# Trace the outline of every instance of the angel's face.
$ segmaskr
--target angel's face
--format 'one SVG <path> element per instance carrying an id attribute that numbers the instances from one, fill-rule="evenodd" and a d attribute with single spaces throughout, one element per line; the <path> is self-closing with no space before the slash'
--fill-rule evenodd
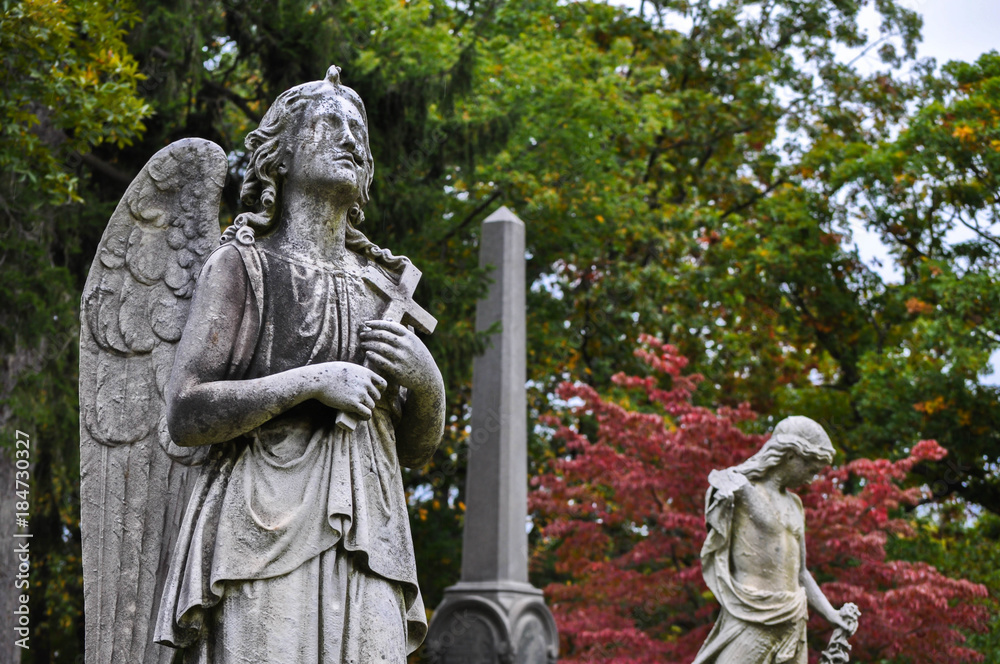
<path id="1" fill-rule="evenodd" d="M 286 178 L 297 180 L 299 184 L 333 187 L 349 196 L 351 201 L 355 200 L 368 182 L 370 163 L 366 122 L 359 109 L 349 100 L 339 95 L 328 95 L 317 99 L 307 107 L 292 146 L 292 154 Z"/>
<path id="2" fill-rule="evenodd" d="M 789 454 L 778 469 L 784 481 L 782 483 L 790 487 L 798 487 L 810 483 L 828 464 L 822 460 L 814 458 L 809 458 L 796 454 Z"/>

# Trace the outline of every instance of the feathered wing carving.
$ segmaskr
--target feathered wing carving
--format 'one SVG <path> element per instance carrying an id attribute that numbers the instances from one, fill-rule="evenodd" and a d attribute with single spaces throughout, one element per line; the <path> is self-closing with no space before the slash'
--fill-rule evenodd
<path id="1" fill-rule="evenodd" d="M 169 663 L 173 650 L 152 643 L 152 628 L 169 560 L 189 493 L 206 448 L 180 448 L 170 440 L 165 423 L 165 392 L 172 368 L 176 346 L 185 325 L 195 282 L 219 235 L 219 205 L 227 168 L 226 154 L 217 144 L 201 139 L 183 139 L 157 152 L 133 181 L 112 216 L 100 244 L 85 287 L 81 307 L 80 401 L 81 437 L 81 517 L 85 594 L 87 664 Z"/>

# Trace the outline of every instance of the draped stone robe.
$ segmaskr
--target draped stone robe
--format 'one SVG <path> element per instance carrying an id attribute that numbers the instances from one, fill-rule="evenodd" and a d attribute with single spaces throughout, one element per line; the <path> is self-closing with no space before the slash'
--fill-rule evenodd
<path id="1" fill-rule="evenodd" d="M 423 640 L 427 624 L 419 589 L 393 425 L 401 409 L 401 389 L 390 384 L 368 422 L 360 422 L 354 432 L 341 431 L 335 424 L 336 411 L 313 400 L 300 404 L 237 440 L 215 445 L 189 504 L 168 576 L 155 636 L 157 641 L 184 649 L 178 659 L 185 662 L 300 664 L 402 662 Z M 310 264 L 251 245 L 232 242 L 219 248 L 206 263 L 198 290 L 218 288 L 222 280 L 236 279 L 244 285 L 243 318 L 226 379 L 251 379 L 310 364 L 339 360 L 361 362 L 358 333 L 364 321 L 379 318 L 385 306 L 356 274 L 328 265 Z"/>

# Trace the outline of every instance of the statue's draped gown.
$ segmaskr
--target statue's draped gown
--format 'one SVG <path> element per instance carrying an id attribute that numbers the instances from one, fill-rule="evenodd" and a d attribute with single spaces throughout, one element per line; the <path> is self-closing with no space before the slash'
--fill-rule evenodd
<path id="1" fill-rule="evenodd" d="M 390 385 L 368 422 L 360 422 L 353 433 L 335 426 L 336 411 L 315 401 L 304 402 L 234 441 L 214 445 L 188 507 L 164 589 L 155 640 L 184 649 L 178 658 L 184 662 L 297 664 L 386 662 L 399 663 L 424 640 L 426 617 L 417 585 L 415 562 L 393 426 L 401 405 L 400 388 Z M 242 319 L 226 379 L 252 379 L 311 364 L 333 361 L 361 361 L 358 332 L 364 321 L 379 318 L 385 306 L 357 275 L 332 266 L 308 263 L 255 246 L 232 242 L 219 248 L 205 266 L 195 298 L 233 278 L 243 285 Z"/>

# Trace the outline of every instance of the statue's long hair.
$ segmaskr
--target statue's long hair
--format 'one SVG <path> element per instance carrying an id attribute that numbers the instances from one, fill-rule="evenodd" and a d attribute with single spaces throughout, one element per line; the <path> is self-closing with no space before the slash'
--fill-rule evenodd
<path id="1" fill-rule="evenodd" d="M 353 89 L 341 84 L 339 67 L 331 66 L 323 80 L 306 83 L 292 88 L 280 94 L 265 114 L 258 128 L 247 135 L 245 145 L 251 152 L 241 191 L 241 201 L 248 210 L 237 216 L 232 226 L 225 231 L 222 238 L 223 243 L 235 238 L 244 243 L 253 243 L 256 232 L 266 233 L 281 221 L 276 217 L 284 178 L 281 168 L 284 158 L 291 154 L 291 147 L 287 143 L 288 137 L 295 133 L 309 104 L 325 96 L 337 95 L 353 103 L 368 126 L 367 116 L 362 100 Z M 364 142 L 366 180 L 357 199 L 348 212 L 345 242 L 347 247 L 393 272 L 401 272 L 409 260 L 373 244 L 358 228 L 365 220 L 363 209 L 369 200 L 369 190 L 374 174 L 374 163 L 366 136 Z"/>
<path id="2" fill-rule="evenodd" d="M 821 425 L 809 418 L 801 416 L 791 416 L 778 423 L 769 439 L 759 451 L 734 469 L 751 480 L 759 480 L 771 469 L 781 464 L 792 454 L 830 464 L 833 460 L 835 451 L 829 438 Z"/>

